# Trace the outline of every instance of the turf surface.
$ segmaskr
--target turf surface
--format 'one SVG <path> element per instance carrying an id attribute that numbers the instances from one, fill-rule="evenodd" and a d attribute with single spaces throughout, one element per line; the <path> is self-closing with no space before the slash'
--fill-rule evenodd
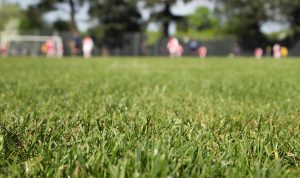
<path id="1" fill-rule="evenodd" d="M 101 177 L 196 177 L 300 177 L 300 60 L 292 59 L 284 61 L 264 60 L 256 61 L 249 58 L 231 60 L 219 58 L 211 58 L 207 60 L 184 59 L 174 60 L 154 58 L 134 59 L 125 58 L 121 59 L 84 60 L 80 59 L 52 60 L 48 59 L 4 59 L 0 60 L 0 177 L 14 176 L 27 177 L 39 176 L 44 177 L 82 177 L 86 176 Z"/>

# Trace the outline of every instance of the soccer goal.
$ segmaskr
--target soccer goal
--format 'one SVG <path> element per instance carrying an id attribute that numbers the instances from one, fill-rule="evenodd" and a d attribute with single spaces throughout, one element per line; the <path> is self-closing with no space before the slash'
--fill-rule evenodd
<path id="1" fill-rule="evenodd" d="M 58 57 L 62 57 L 63 55 L 63 43 L 61 37 L 57 36 L 32 36 L 16 35 L 8 36 L 2 35 L 4 36 L 0 36 L 0 52 L 2 56 L 41 56 Z"/>

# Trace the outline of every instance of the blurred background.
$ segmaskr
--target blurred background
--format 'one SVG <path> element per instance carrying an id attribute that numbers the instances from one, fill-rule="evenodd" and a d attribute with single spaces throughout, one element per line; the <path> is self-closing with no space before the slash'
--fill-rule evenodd
<path id="1" fill-rule="evenodd" d="M 85 36 L 90 36 L 94 43 L 93 55 L 112 56 L 140 56 L 147 55 L 156 56 L 167 55 L 166 43 L 171 35 L 177 37 L 185 50 L 184 55 L 189 56 L 197 55 L 193 48 L 204 45 L 212 56 L 222 56 L 230 54 L 245 55 L 252 55 L 255 48 L 261 48 L 266 56 L 271 56 L 273 45 L 277 43 L 288 48 L 290 56 L 300 55 L 300 0 L 294 0 L 0 0 L 0 40 L 2 46 L 1 50 L 11 55 L 29 55 L 33 56 L 42 54 L 41 45 L 51 36 L 55 37 L 57 43 L 61 45 L 63 55 L 81 55 L 80 51 L 73 50 L 76 48 L 81 49 L 81 42 Z"/>

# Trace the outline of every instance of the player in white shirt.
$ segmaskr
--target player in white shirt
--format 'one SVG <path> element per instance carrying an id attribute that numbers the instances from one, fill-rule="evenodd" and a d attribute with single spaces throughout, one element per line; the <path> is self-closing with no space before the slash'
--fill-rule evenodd
<path id="1" fill-rule="evenodd" d="M 83 49 L 83 53 L 85 58 L 90 58 L 92 56 L 92 52 L 94 45 L 92 38 L 91 38 L 88 36 L 86 36 L 83 40 L 82 44 L 84 45 L 82 45 Z"/>

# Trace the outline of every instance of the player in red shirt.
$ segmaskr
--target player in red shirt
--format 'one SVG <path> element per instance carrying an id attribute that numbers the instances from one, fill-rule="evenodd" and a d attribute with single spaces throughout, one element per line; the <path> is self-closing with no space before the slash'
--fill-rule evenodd
<path id="1" fill-rule="evenodd" d="M 200 48 L 199 46 L 198 53 L 199 57 L 201 58 L 205 58 L 207 55 L 207 48 L 205 46 L 201 46 Z"/>
<path id="2" fill-rule="evenodd" d="M 178 49 L 177 49 L 179 45 L 179 43 L 178 39 L 174 37 L 170 37 L 170 38 L 167 44 L 167 48 L 169 52 L 170 57 L 176 57 L 177 55 Z"/>
<path id="3" fill-rule="evenodd" d="M 45 51 L 47 57 L 54 57 L 56 55 L 55 44 L 53 39 L 51 38 L 49 38 L 45 43 L 43 47 Z"/>
<path id="4" fill-rule="evenodd" d="M 183 53 L 184 53 L 184 49 L 182 45 L 178 44 L 178 45 L 176 49 L 176 57 L 182 57 Z"/>
<path id="5" fill-rule="evenodd" d="M 6 57 L 8 54 L 8 45 L 4 43 L 2 44 L 0 44 L 0 54 L 1 56 Z"/>
<path id="6" fill-rule="evenodd" d="M 263 51 L 262 48 L 258 47 L 255 49 L 255 53 L 254 51 L 255 55 L 254 53 L 256 59 L 261 59 L 263 55 Z"/>

